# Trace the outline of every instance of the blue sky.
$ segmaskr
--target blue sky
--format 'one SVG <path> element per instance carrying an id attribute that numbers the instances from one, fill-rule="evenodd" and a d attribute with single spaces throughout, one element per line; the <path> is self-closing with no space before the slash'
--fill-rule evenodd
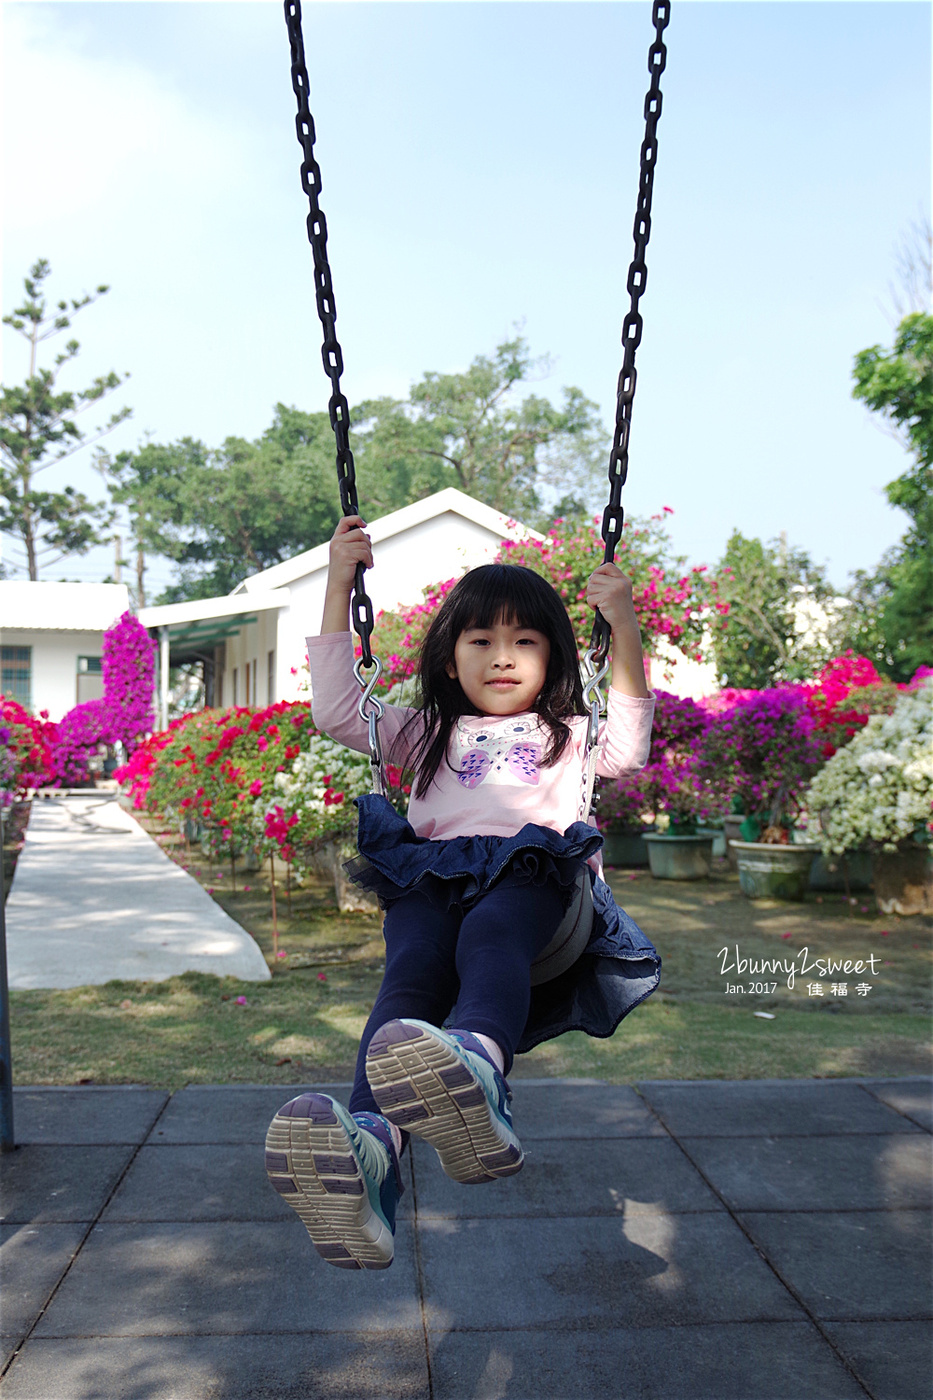
<path id="1" fill-rule="evenodd" d="M 905 526 L 881 490 L 907 464 L 903 451 L 851 397 L 851 359 L 860 348 L 892 338 L 896 245 L 930 204 L 930 8 L 924 3 L 673 0 L 630 469 L 625 510 L 642 515 L 671 505 L 674 544 L 695 563 L 717 560 L 733 527 L 769 539 L 783 530 L 844 584 L 849 570 L 872 567 Z M 651 30 L 649 3 L 353 3 L 305 4 L 305 30 L 348 398 L 403 393 L 427 370 L 458 371 L 522 325 L 533 354 L 553 356 L 554 369 L 537 393 L 577 384 L 612 422 Z M 71 296 L 106 281 L 113 290 L 74 324 L 83 348 L 71 384 L 113 368 L 133 375 L 113 404 L 130 403 L 135 414 L 109 441 L 113 448 L 191 435 L 216 445 L 227 435 L 259 436 L 278 400 L 314 411 L 327 405 L 306 243 L 284 19 L 280 3 L 43 3 L 3 4 L 5 97 L 3 307 L 9 311 L 36 256 L 50 259 L 52 293 Z M 100 579 L 111 567 L 106 552 L 60 566 L 51 576 Z M 3 382 L 23 378 L 25 346 L 5 330 Z M 95 472 L 78 458 L 67 477 L 96 495 Z"/>

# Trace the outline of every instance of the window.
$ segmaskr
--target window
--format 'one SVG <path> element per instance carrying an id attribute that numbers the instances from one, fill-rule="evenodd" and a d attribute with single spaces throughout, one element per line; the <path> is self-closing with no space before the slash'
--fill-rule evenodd
<path id="1" fill-rule="evenodd" d="M 267 704 L 272 705 L 275 701 L 275 650 L 269 650 L 267 658 Z"/>
<path id="2" fill-rule="evenodd" d="M 102 658 L 98 656 L 77 656 L 77 663 L 76 703 L 81 704 L 87 701 L 103 697 L 104 691 L 102 668 Z"/>
<path id="3" fill-rule="evenodd" d="M 252 705 L 258 706 L 258 694 L 257 675 L 258 663 L 257 659 L 253 659 L 249 665 L 249 672 L 251 672 L 251 681 Z M 248 698 L 247 703 L 250 703 Z"/>
<path id="4" fill-rule="evenodd" d="M 238 705 L 238 669 L 233 667 L 232 676 L 232 703 L 234 707 Z"/>
<path id="5" fill-rule="evenodd" d="M 31 647 L 3 646 L 0 649 L 0 692 L 17 701 L 27 709 L 31 706 Z"/>

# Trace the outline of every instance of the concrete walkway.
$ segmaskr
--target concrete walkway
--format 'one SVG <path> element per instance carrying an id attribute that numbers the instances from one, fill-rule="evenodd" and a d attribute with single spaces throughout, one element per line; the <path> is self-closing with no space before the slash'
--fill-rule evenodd
<path id="1" fill-rule="evenodd" d="M 931 1082 L 923 1079 L 648 1083 L 623 1088 L 582 1081 L 517 1081 L 515 1121 L 528 1153 L 525 1169 L 513 1179 L 467 1189 L 448 1181 L 423 1143 L 404 1161 L 407 1180 L 392 1269 L 362 1276 L 331 1269 L 313 1251 L 301 1224 L 264 1180 L 262 1143 L 270 1117 L 299 1088 L 190 1087 L 173 1094 L 133 1088 L 19 1089 L 16 1099 L 18 1150 L 3 1159 L 5 1223 L 2 1230 L 4 1400 L 500 1400 L 928 1400 L 933 1389 L 930 1264 Z"/>
<path id="2" fill-rule="evenodd" d="M 126 979 L 162 980 L 189 970 L 254 981 L 267 980 L 271 975 L 258 945 L 185 871 L 171 861 L 112 796 L 92 792 L 35 799 L 6 908 L 10 988 L 66 988 Z"/>

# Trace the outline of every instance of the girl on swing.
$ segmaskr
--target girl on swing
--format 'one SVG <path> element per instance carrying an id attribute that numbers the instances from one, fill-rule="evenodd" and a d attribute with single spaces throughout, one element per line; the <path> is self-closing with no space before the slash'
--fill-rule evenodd
<path id="1" fill-rule="evenodd" d="M 340 1268 L 384 1268 L 392 1263 L 396 1205 L 402 1188 L 399 1159 L 410 1132 L 434 1146 L 446 1175 L 462 1183 L 482 1183 L 519 1172 L 524 1156 L 512 1122 L 507 1075 L 516 1053 L 573 1028 L 604 1037 L 659 984 L 661 958 L 600 879 L 600 834 L 580 816 L 587 724 L 573 627 L 560 597 L 542 577 L 521 566 L 492 564 L 469 571 L 453 588 L 431 623 L 418 659 L 423 709 L 388 706 L 380 725 L 387 762 L 415 772 L 407 821 L 377 794 L 359 799 L 359 857 L 346 867 L 357 884 L 376 893 L 384 911 L 385 977 L 363 1034 L 348 1108 L 324 1094 L 304 1093 L 279 1109 L 266 1138 L 266 1168 L 272 1184 L 298 1213 L 321 1257 Z M 369 752 L 368 727 L 360 717 L 348 608 L 357 564 L 373 567 L 372 547 L 360 516 L 343 517 L 332 538 L 321 636 L 308 639 L 315 724 L 335 740 L 356 751 Z M 602 564 L 589 578 L 586 597 L 612 628 L 612 666 L 607 718 L 599 732 L 597 774 L 612 777 L 641 769 L 647 760 L 655 700 L 648 691 L 630 580 L 613 564 Z M 593 922 L 585 953 L 563 974 L 532 988 L 532 965 L 550 942 L 571 904 L 583 869 L 592 886 Z"/>

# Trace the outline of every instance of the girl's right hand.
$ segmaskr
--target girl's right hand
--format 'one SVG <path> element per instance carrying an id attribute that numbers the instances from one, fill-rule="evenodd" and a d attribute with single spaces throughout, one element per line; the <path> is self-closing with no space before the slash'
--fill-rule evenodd
<path id="1" fill-rule="evenodd" d="M 330 543 L 329 554 L 328 585 L 349 592 L 353 586 L 357 564 L 363 563 L 364 568 L 373 568 L 373 558 L 371 542 L 365 531 L 365 523 L 360 516 L 349 516 L 340 519 Z"/>

